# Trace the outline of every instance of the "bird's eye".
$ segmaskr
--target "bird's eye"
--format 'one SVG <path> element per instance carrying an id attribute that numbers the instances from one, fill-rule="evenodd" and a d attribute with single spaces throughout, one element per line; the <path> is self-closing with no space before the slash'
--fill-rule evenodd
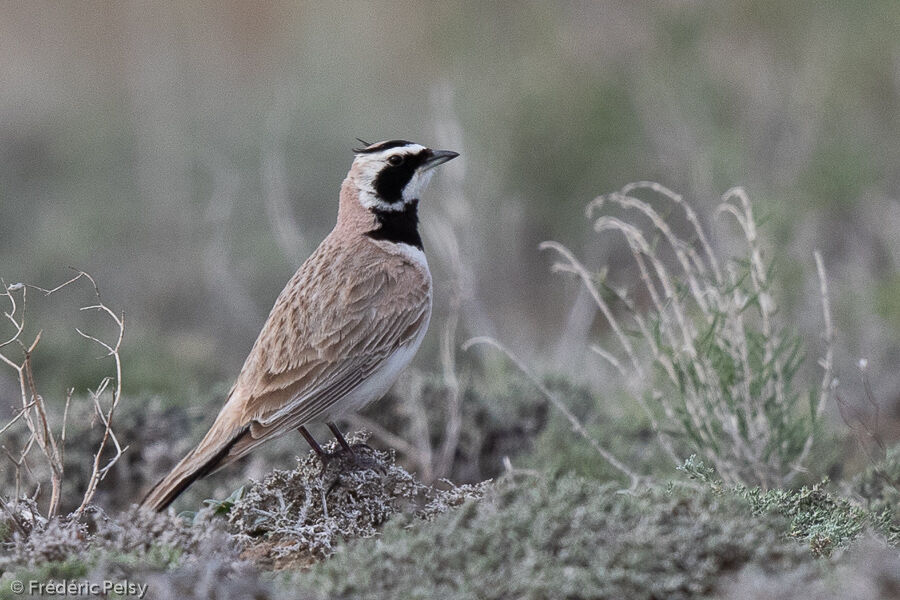
<path id="1" fill-rule="evenodd" d="M 390 164 L 394 166 L 397 166 L 403 163 L 404 159 L 404 157 L 400 155 L 393 155 L 388 158 L 389 165 Z"/>

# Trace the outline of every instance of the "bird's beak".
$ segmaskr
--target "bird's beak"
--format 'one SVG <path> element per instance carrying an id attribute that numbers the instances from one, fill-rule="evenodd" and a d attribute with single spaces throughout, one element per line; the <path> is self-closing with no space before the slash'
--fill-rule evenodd
<path id="1" fill-rule="evenodd" d="M 445 163 L 459 156 L 459 153 L 447 150 L 432 150 L 430 156 L 422 165 L 422 170 L 426 171 Z"/>

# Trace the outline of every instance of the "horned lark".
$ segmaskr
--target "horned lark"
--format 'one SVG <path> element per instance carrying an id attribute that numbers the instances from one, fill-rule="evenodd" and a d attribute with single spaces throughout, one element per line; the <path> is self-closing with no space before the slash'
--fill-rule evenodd
<path id="1" fill-rule="evenodd" d="M 432 282 L 418 229 L 417 210 L 420 194 L 432 176 L 434 168 L 458 156 L 456 152 L 430 149 L 408 141 L 390 140 L 355 149 L 355 159 L 341 188 L 337 225 L 289 281 L 277 299 L 218 416 L 200 443 L 151 489 L 142 502 L 142 506 L 161 511 L 197 479 L 239 459 L 264 442 L 298 428 L 317 454 L 323 451 L 304 426 L 316 422 L 326 422 L 345 451 L 350 449 L 334 422 L 343 413 L 355 411 L 384 395 L 415 354 L 426 332 L 432 308 Z"/>

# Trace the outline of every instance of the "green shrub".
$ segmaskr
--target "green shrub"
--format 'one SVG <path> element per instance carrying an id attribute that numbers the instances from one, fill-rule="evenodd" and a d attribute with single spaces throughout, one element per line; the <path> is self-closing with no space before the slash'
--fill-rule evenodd
<path id="1" fill-rule="evenodd" d="M 713 493 L 723 496 L 737 496 L 747 501 L 755 515 L 778 515 L 789 519 L 789 535 L 806 545 L 815 556 L 831 556 L 836 549 L 847 547 L 867 529 L 871 529 L 889 544 L 896 547 L 900 544 L 900 520 L 896 518 L 897 504 L 884 503 L 884 497 L 873 493 L 872 486 L 890 497 L 890 490 L 879 486 L 880 478 L 868 479 L 875 470 L 871 469 L 857 479 L 857 487 L 870 494 L 867 507 L 827 491 L 828 480 L 796 489 L 776 489 L 764 490 L 758 487 L 730 486 L 723 483 L 714 471 L 693 455 L 679 468 L 690 477 L 705 484 Z"/>
<path id="2" fill-rule="evenodd" d="M 815 556 L 830 556 L 835 549 L 844 547 L 857 538 L 867 525 L 872 525 L 872 515 L 861 507 L 855 505 L 846 499 L 833 495 L 826 490 L 827 479 L 819 483 L 794 490 L 779 489 L 765 490 L 758 488 L 735 488 L 734 492 L 747 499 L 756 514 L 772 513 L 781 515 L 790 519 L 790 535 L 800 541 L 804 542 Z"/>
<path id="3" fill-rule="evenodd" d="M 776 514 L 751 517 L 751 506 L 739 497 L 718 495 L 709 490 L 651 489 L 636 495 L 617 493 L 616 487 L 569 476 L 556 479 L 530 478 L 500 483 L 486 499 L 438 517 L 434 522 L 411 529 L 403 522 L 391 522 L 378 538 L 357 542 L 306 572 L 289 578 L 289 583 L 320 591 L 323 597 L 492 599 L 591 598 L 690 598 L 709 593 L 721 575 L 751 563 L 769 571 L 812 560 L 808 553 L 786 537 L 787 522 Z"/>

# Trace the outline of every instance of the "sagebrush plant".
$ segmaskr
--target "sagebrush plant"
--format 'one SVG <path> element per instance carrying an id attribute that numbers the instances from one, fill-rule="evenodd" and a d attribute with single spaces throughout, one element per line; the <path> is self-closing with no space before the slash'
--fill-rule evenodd
<path id="1" fill-rule="evenodd" d="M 555 252 L 563 259 L 552 266 L 554 271 L 576 274 L 587 288 L 610 327 L 615 350 L 595 345 L 591 349 L 615 368 L 645 410 L 664 449 L 677 465 L 690 453 L 700 454 L 727 483 L 769 487 L 785 485 L 804 469 L 832 383 L 832 331 L 826 279 L 820 254 L 815 253 L 824 318 L 824 355 L 820 363 L 824 374 L 820 385 L 803 393 L 795 379 L 805 357 L 802 341 L 775 317 L 778 310 L 751 203 L 743 189 L 735 188 L 725 194 L 717 212 L 735 218 L 746 249 L 740 256 L 722 258 L 715 252 L 694 210 L 677 194 L 654 182 L 637 182 L 590 202 L 586 212 L 598 233 L 616 233 L 624 236 L 640 276 L 634 289 L 618 288 L 588 269 L 568 248 L 557 242 L 544 242 L 541 247 Z M 686 218 L 690 238 L 676 234 L 669 221 L 669 208 Z M 655 201 L 666 204 L 666 217 L 649 202 L 635 196 L 639 191 L 655 195 Z M 595 212 L 611 205 L 627 216 L 621 218 L 605 214 L 595 217 Z"/>
<path id="2" fill-rule="evenodd" d="M 895 503 L 885 507 L 883 501 L 883 482 L 872 467 L 854 479 L 854 490 L 866 489 L 870 494 L 862 496 L 864 502 L 842 496 L 829 491 L 829 482 L 827 478 L 815 484 L 794 489 L 762 489 L 758 486 L 730 485 L 724 483 L 712 469 L 693 454 L 678 469 L 691 479 L 701 483 L 717 496 L 737 496 L 747 502 L 755 515 L 777 514 L 790 520 L 788 534 L 808 547 L 815 557 L 831 556 L 835 550 L 848 547 L 867 530 L 882 542 L 895 548 L 900 547 L 900 512 Z M 888 487 L 888 494 L 895 493 L 895 489 Z"/>

